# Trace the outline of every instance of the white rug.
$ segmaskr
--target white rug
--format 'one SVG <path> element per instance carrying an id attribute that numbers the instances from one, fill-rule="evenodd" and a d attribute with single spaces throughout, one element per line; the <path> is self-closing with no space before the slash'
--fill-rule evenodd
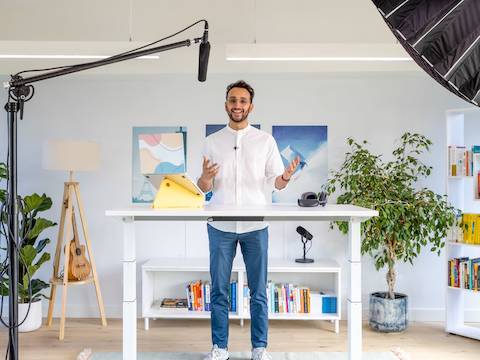
<path id="1" fill-rule="evenodd" d="M 271 352 L 273 360 L 347 360 L 348 358 L 347 353 L 333 352 Z M 178 352 L 172 353 L 165 352 L 153 353 L 144 352 L 137 354 L 137 360 L 202 360 L 206 353 L 182 353 Z M 391 352 L 364 352 L 361 360 L 397 360 L 400 359 Z M 122 355 L 119 353 L 95 352 L 91 356 L 84 358 L 90 360 L 122 360 Z M 230 354 L 230 360 L 250 360 L 251 352 L 235 352 Z"/>

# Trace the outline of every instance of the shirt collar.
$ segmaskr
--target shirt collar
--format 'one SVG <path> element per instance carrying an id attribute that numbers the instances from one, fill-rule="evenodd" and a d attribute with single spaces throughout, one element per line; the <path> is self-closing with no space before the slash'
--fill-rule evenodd
<path id="1" fill-rule="evenodd" d="M 232 129 L 227 123 L 226 127 L 229 132 L 233 134 L 243 135 L 244 134 L 250 130 L 251 126 L 249 123 L 244 129 L 238 130 L 236 130 Z"/>

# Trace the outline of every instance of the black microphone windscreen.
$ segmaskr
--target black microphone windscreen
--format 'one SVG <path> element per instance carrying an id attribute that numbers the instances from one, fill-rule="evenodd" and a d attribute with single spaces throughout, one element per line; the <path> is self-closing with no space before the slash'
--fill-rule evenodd
<path id="1" fill-rule="evenodd" d="M 199 60 L 198 75 L 198 79 L 200 82 L 204 82 L 206 80 L 210 49 L 210 44 L 207 40 L 207 42 L 201 42 L 199 48 Z"/>
<path id="2" fill-rule="evenodd" d="M 299 234 L 304 237 L 308 240 L 312 240 L 313 236 L 311 233 L 310 233 L 304 228 L 300 226 L 298 226 L 296 230 L 298 234 Z"/>

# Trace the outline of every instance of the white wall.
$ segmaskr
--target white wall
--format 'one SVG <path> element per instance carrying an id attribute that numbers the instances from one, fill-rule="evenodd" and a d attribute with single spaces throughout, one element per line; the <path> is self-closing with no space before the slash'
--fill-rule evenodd
<path id="1" fill-rule="evenodd" d="M 394 143 L 404 131 L 421 132 L 435 143 L 425 160 L 433 166 L 433 176 L 423 184 L 437 192 L 444 193 L 445 153 L 445 109 L 468 107 L 425 75 L 418 73 L 390 74 L 249 74 L 211 75 L 205 84 L 196 83 L 193 75 L 117 76 L 93 75 L 52 80 L 36 85 L 36 95 L 26 106 L 24 120 L 19 123 L 19 187 L 21 193 L 44 192 L 54 199 L 54 208 L 47 214 L 58 221 L 63 184 L 68 174 L 46 171 L 41 168 L 41 147 L 44 140 L 50 138 L 72 138 L 96 140 L 102 144 L 103 168 L 95 173 L 76 174 L 82 189 L 107 315 L 113 317 L 121 317 L 122 277 L 121 257 L 122 231 L 120 222 L 104 217 L 105 210 L 130 204 L 131 192 L 131 142 L 133 126 L 186 126 L 188 130 L 188 171 L 193 177 L 200 173 L 200 149 L 204 138 L 205 124 L 227 122 L 223 107 L 225 85 L 242 77 L 256 88 L 255 111 L 250 120 L 269 132 L 273 124 L 328 124 L 329 168 L 337 168 L 344 158 L 346 137 L 351 136 L 371 142 L 371 149 L 389 157 Z M 415 263 L 414 267 L 402 264 L 398 266 L 397 291 L 409 294 L 413 320 L 443 320 L 445 292 L 444 258 L 431 255 L 426 251 Z M 138 224 L 138 265 L 152 256 L 208 256 L 207 237 L 202 224 Z M 313 257 L 330 257 L 339 261 L 346 275 L 346 238 L 336 230 L 328 230 L 328 224 L 302 223 L 315 235 L 311 253 Z M 271 225 L 270 256 L 292 259 L 300 255 L 301 245 L 295 230 L 297 223 Z M 68 316 L 98 316 L 93 286 L 70 288 L 68 302 Z M 384 272 L 376 272 L 370 259 L 365 257 L 363 271 L 364 309 L 368 308 L 368 293 L 386 288 Z M 51 276 L 51 265 L 41 269 L 41 277 L 46 280 Z M 2 136 L 1 152 L 5 159 L 6 136 Z M 59 315 L 60 293 L 54 315 Z M 345 274 L 342 280 L 345 295 L 347 279 Z M 48 232 L 52 239 L 56 239 L 56 230 Z M 0 128 L 5 135 L 5 121 L 1 121 Z M 49 249 L 53 256 L 54 240 Z M 2 104 L 7 99 L 2 92 Z M 140 301 L 140 281 L 137 294 Z"/>

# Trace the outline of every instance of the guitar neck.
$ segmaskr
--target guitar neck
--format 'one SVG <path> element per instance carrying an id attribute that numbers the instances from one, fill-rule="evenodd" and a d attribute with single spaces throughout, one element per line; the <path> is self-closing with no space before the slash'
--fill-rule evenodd
<path id="1" fill-rule="evenodd" d="M 80 247 L 80 245 L 78 233 L 75 216 L 74 209 L 73 207 L 72 209 L 72 221 L 73 235 L 75 243 L 76 248 L 79 249 Z"/>

